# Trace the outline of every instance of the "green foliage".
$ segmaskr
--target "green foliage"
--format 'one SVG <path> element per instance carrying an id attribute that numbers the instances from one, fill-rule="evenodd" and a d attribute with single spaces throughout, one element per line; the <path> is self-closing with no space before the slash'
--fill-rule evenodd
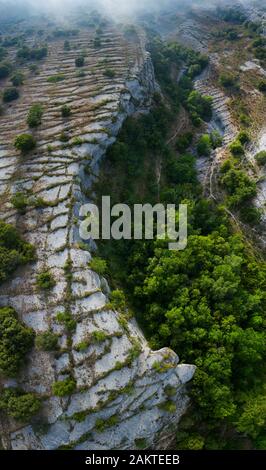
<path id="1" fill-rule="evenodd" d="M 23 325 L 18 319 L 15 310 L 9 307 L 0 308 L 0 372 L 7 376 L 16 376 L 25 360 L 25 357 L 32 347 L 34 342 L 34 334 L 33 330 Z"/>
<path id="2" fill-rule="evenodd" d="M 1 64 L 0 62 L 0 80 L 5 78 L 9 76 L 12 68 L 10 63 L 6 62 L 2 62 Z"/>
<path id="3" fill-rule="evenodd" d="M 205 442 L 203 437 L 197 434 L 194 434 L 190 435 L 186 432 L 184 437 L 183 435 L 183 439 L 179 440 L 178 438 L 177 443 L 177 449 L 182 450 L 188 450 L 195 451 L 202 450 L 204 447 Z"/>
<path id="4" fill-rule="evenodd" d="M 24 81 L 24 75 L 20 72 L 15 72 L 10 79 L 11 82 L 14 87 L 17 87 L 22 85 Z"/>
<path id="5" fill-rule="evenodd" d="M 20 134 L 22 135 L 18 135 L 15 140 L 14 143 L 15 148 L 20 151 L 24 154 L 31 151 L 32 150 L 36 147 L 36 141 L 32 135 L 30 134 Z"/>
<path id="6" fill-rule="evenodd" d="M 8 279 L 18 266 L 23 265 L 35 259 L 35 252 L 34 247 L 20 238 L 19 234 L 16 229 L 12 226 L 1 221 L 0 222 L 0 284 Z"/>
<path id="7" fill-rule="evenodd" d="M 244 171 L 235 168 L 231 168 L 222 176 L 221 181 L 222 186 L 226 189 L 229 195 L 228 199 L 228 203 L 230 207 L 238 207 L 255 197 L 257 192 L 256 183 L 252 180 L 249 177 Z"/>
<path id="8" fill-rule="evenodd" d="M 107 77 L 108 78 L 114 78 L 116 76 L 115 71 L 109 68 L 108 68 L 104 70 L 103 75 Z"/>
<path id="9" fill-rule="evenodd" d="M 63 118 L 66 118 L 70 116 L 71 114 L 71 108 L 67 105 L 63 105 L 61 109 L 61 114 Z"/>
<path id="10" fill-rule="evenodd" d="M 119 289 L 112 291 L 110 298 L 113 308 L 119 311 L 121 311 L 125 310 L 126 306 L 125 296 L 122 290 L 117 290 Z"/>
<path id="11" fill-rule="evenodd" d="M 266 93 L 266 80 L 261 80 L 260 82 L 259 80 L 258 87 L 259 91 L 263 92 L 261 93 Z"/>
<path id="12" fill-rule="evenodd" d="M 75 64 L 77 68 L 82 67 L 85 65 L 85 60 L 83 56 L 81 56 L 75 59 Z"/>
<path id="13" fill-rule="evenodd" d="M 170 400 L 169 400 L 159 405 L 159 408 L 164 411 L 170 413 L 175 413 L 176 411 L 176 403 Z"/>
<path id="14" fill-rule="evenodd" d="M 107 262 L 103 259 L 95 257 L 90 261 L 90 268 L 94 271 L 100 275 L 104 275 L 106 273 L 107 267 Z"/>
<path id="15" fill-rule="evenodd" d="M 69 332 L 71 332 L 75 331 L 77 323 L 76 322 L 72 316 L 71 313 L 67 312 L 59 312 L 56 318 L 59 323 L 64 325 Z"/>
<path id="16" fill-rule="evenodd" d="M 53 75 L 47 78 L 47 82 L 52 83 L 57 83 L 62 81 L 65 80 L 65 75 L 61 73 L 59 74 Z"/>
<path id="17" fill-rule="evenodd" d="M 22 214 L 25 214 L 27 206 L 28 206 L 29 202 L 28 198 L 26 194 L 21 192 L 17 192 L 12 196 L 10 201 L 13 206 Z"/>
<path id="18" fill-rule="evenodd" d="M 240 210 L 240 216 L 242 221 L 248 224 L 253 225 L 257 225 L 259 224 L 261 220 L 262 214 L 261 210 L 257 208 L 250 204 L 245 204 Z"/>
<path id="19" fill-rule="evenodd" d="M 249 134 L 245 131 L 241 131 L 238 135 L 237 140 L 243 145 L 244 145 L 250 142 L 250 138 Z"/>
<path id="20" fill-rule="evenodd" d="M 66 51 L 70 51 L 71 49 L 70 42 L 67 40 L 65 40 L 64 43 L 64 50 Z"/>
<path id="21" fill-rule="evenodd" d="M 266 163 L 266 151 L 262 151 L 258 153 L 257 153 L 255 157 L 255 159 L 259 166 L 264 166 Z"/>
<path id="22" fill-rule="evenodd" d="M 35 395 L 31 393 L 26 393 L 21 390 L 13 388 L 4 389 L 0 396 L 0 410 L 3 410 L 9 416 L 15 419 L 24 423 L 29 421 L 40 410 L 41 406 L 41 402 L 39 398 Z"/>
<path id="23" fill-rule="evenodd" d="M 18 88 L 12 87 L 8 87 L 10 88 L 6 88 L 3 93 L 3 102 L 8 103 L 13 101 L 19 98 L 19 93 L 17 89 Z"/>
<path id="24" fill-rule="evenodd" d="M 199 93 L 200 92 L 195 91 L 191 91 L 186 102 L 186 105 L 188 109 L 191 114 L 192 120 L 195 119 L 194 120 L 198 118 L 198 117 L 206 121 L 210 121 L 212 117 L 212 105 L 213 99 L 209 96 L 204 96 Z"/>
<path id="25" fill-rule="evenodd" d="M 92 334 L 92 338 L 94 342 L 99 343 L 104 342 L 107 338 L 108 337 L 106 333 L 103 331 L 93 331 Z"/>
<path id="26" fill-rule="evenodd" d="M 83 352 L 86 351 L 89 345 L 90 344 L 86 341 L 83 341 L 81 342 L 75 346 L 75 350 L 79 352 Z"/>
<path id="27" fill-rule="evenodd" d="M 97 431 L 99 432 L 103 432 L 107 429 L 114 426 L 118 423 L 118 419 L 117 415 L 113 415 L 107 419 L 105 419 L 97 418 L 95 426 Z"/>
<path id="28" fill-rule="evenodd" d="M 236 75 L 229 73 L 222 73 L 219 78 L 219 82 L 221 86 L 227 89 L 236 90 L 238 90 L 239 87 L 238 82 L 238 78 Z"/>
<path id="29" fill-rule="evenodd" d="M 30 128 L 34 128 L 38 127 L 41 123 L 42 118 L 43 114 L 43 108 L 41 104 L 35 104 L 31 106 L 27 117 L 27 123 Z"/>
<path id="30" fill-rule="evenodd" d="M 46 57 L 48 53 L 48 47 L 44 46 L 38 48 L 36 47 L 31 49 L 26 46 L 21 47 L 23 48 L 18 49 L 17 54 L 17 58 L 23 60 L 23 61 L 36 60 L 40 60 Z"/>
<path id="31" fill-rule="evenodd" d="M 233 156 L 238 157 L 243 156 L 245 152 L 242 143 L 238 140 L 236 140 L 230 144 L 229 148 Z"/>
<path id="32" fill-rule="evenodd" d="M 41 333 L 36 336 L 35 342 L 37 349 L 39 349 L 45 351 L 53 351 L 57 349 L 58 345 L 58 337 L 53 332 L 49 331 L 46 332 L 42 333 Z"/>
<path id="33" fill-rule="evenodd" d="M 205 134 L 200 137 L 197 147 L 197 151 L 199 156 L 210 156 L 212 148 L 212 142 L 211 138 L 209 134 Z"/>
<path id="34" fill-rule="evenodd" d="M 258 437 L 262 432 L 265 437 L 266 417 L 266 402 L 265 389 L 264 393 L 256 395 L 248 394 L 248 396 L 242 411 L 241 415 L 237 418 L 237 422 L 236 426 L 238 431 L 246 434 L 254 439 Z"/>
<path id="35" fill-rule="evenodd" d="M 148 445 L 147 446 L 147 442 L 145 438 L 139 438 L 135 439 L 135 445 L 137 449 L 142 450 L 146 449 Z"/>
<path id="36" fill-rule="evenodd" d="M 176 146 L 175 144 L 176 149 L 180 152 L 185 152 L 191 144 L 192 143 L 193 135 L 191 132 L 189 132 L 180 136 L 176 142 Z"/>
<path id="37" fill-rule="evenodd" d="M 53 288 L 56 284 L 55 280 L 53 276 L 49 271 L 46 271 L 39 274 L 38 274 L 36 283 L 39 289 L 45 290 L 49 290 Z"/>
<path id="38" fill-rule="evenodd" d="M 70 377 L 62 381 L 55 382 L 52 387 L 53 394 L 56 396 L 61 397 L 67 396 L 73 394 L 73 393 L 76 389 L 76 383 L 74 379 Z"/>

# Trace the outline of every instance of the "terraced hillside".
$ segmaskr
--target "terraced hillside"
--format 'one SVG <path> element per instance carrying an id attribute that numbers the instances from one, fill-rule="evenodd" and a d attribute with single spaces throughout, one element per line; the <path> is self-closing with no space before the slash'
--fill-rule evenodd
<path id="1" fill-rule="evenodd" d="M 17 271 L 14 278 L 0 287 L 0 306 L 13 306 L 20 319 L 38 335 L 49 331 L 57 336 L 59 347 L 55 353 L 34 348 L 29 355 L 27 363 L 16 379 L 1 379 L 2 387 L 18 386 L 27 392 L 35 392 L 42 400 L 42 409 L 31 424 L 26 425 L 11 418 L 1 418 L 2 443 L 5 448 L 20 449 L 54 449 L 63 448 L 84 449 L 133 448 L 140 444 L 152 446 L 166 435 L 172 422 L 177 423 L 188 404 L 185 385 L 193 376 L 194 366 L 178 365 L 179 359 L 171 350 L 151 351 L 137 325 L 122 312 L 117 311 L 109 302 L 109 290 L 106 280 L 90 268 L 93 246 L 84 244 L 79 237 L 78 220 L 80 205 L 90 199 L 90 186 L 99 161 L 115 138 L 126 116 L 142 109 L 147 109 L 156 86 L 151 60 L 145 49 L 145 36 L 140 32 L 128 41 L 122 30 L 109 23 L 100 34 L 100 41 L 95 45 L 95 28 L 81 28 L 79 34 L 70 38 L 71 48 L 64 46 L 64 37 L 48 39 L 48 56 L 38 63 L 38 71 L 24 62 L 19 67 L 25 78 L 17 100 L 5 105 L 0 120 L 0 216 L 3 221 L 15 225 L 23 237 L 36 247 L 36 262 Z M 31 133 L 37 141 L 36 149 L 26 154 L 21 154 L 14 147 L 14 138 L 23 133 Z M 42 123 L 34 130 L 29 130 L 27 123 L 28 111 L 33 104 L 41 104 L 43 110 Z M 55 385 L 68 379 L 75 388 L 66 396 L 58 396 Z M 50 290 L 40 290 L 40 275 L 47 275 L 51 283 Z M 167 408 L 167 387 L 172 389 L 171 410 Z M 85 57 L 84 67 L 75 67 L 76 57 Z M 61 109 L 66 104 L 70 109 L 70 115 L 63 118 Z M 15 47 L 9 49 L 9 60 L 15 61 Z M 30 48 L 35 44 L 36 38 L 29 37 L 26 43 Z M 8 78 L 0 82 L 1 91 L 8 85 Z M 24 200 L 22 211 L 14 201 Z"/>

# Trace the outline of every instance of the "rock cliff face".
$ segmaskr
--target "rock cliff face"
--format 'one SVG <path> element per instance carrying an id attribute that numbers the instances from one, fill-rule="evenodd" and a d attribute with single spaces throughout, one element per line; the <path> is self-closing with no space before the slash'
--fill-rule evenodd
<path id="1" fill-rule="evenodd" d="M 170 349 L 152 352 L 134 320 L 129 320 L 108 305 L 108 286 L 106 281 L 90 269 L 90 247 L 80 243 L 78 224 L 79 207 L 89 198 L 90 183 L 108 146 L 112 144 L 126 116 L 149 106 L 152 94 L 156 87 L 151 59 L 144 49 L 144 37 L 130 43 L 113 25 L 104 29 L 101 48 L 94 48 L 92 34 L 82 30 L 77 38 L 71 39 L 72 47 L 70 51 L 63 51 L 63 40 L 59 39 L 50 42 L 48 57 L 39 68 L 39 75 L 32 75 L 25 66 L 26 79 L 19 99 L 10 106 L 0 118 L 1 133 L 0 152 L 0 218 L 14 224 L 28 241 L 35 245 L 37 252 L 37 262 L 17 271 L 13 280 L 0 287 L 0 306 L 13 305 L 23 323 L 30 326 L 38 333 L 50 330 L 57 334 L 60 348 L 56 354 L 33 349 L 25 366 L 16 380 L 2 380 L 2 386 L 19 386 L 25 390 L 38 393 L 43 399 L 42 410 L 31 425 L 22 425 L 10 419 L 1 422 L 1 434 L 4 447 L 15 449 L 56 449 L 66 446 L 73 449 L 118 449 L 135 448 L 139 439 L 145 439 L 146 446 L 152 446 L 172 432 L 171 424 L 177 424 L 189 404 L 185 384 L 193 377 L 195 366 L 179 364 L 179 359 Z M 42 124 L 34 133 L 38 143 L 36 151 L 26 156 L 21 156 L 14 150 L 13 141 L 17 134 L 28 132 L 26 118 L 30 104 L 40 102 L 44 109 Z M 76 390 L 71 396 L 60 398 L 53 395 L 52 384 L 72 376 L 76 382 Z M 56 281 L 55 287 L 49 293 L 42 293 L 36 286 L 36 276 L 49 269 Z M 24 215 L 19 215 L 10 202 L 12 195 L 18 192 L 25 194 L 30 202 Z M 76 322 L 76 329 L 70 333 L 57 319 L 58 312 L 70 312 Z M 82 74 L 75 71 L 75 57 L 85 51 L 86 56 Z M 71 118 L 63 119 L 60 110 L 65 103 L 72 108 Z M 166 411 L 167 392 L 171 386 L 171 400 L 177 405 Z M 53 84 L 46 79 L 58 73 L 63 74 L 63 80 Z M 104 332 L 102 341 L 92 341 L 94 332 Z M 108 78 L 104 72 L 107 67 L 115 71 L 115 78 Z M 87 341 L 87 348 L 81 351 L 76 346 Z"/>

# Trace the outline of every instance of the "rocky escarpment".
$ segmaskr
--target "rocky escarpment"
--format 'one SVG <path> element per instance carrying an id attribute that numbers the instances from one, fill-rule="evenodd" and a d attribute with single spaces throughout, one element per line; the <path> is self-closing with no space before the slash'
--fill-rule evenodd
<path id="1" fill-rule="evenodd" d="M 155 86 L 152 64 L 148 55 L 143 48 L 143 39 L 129 43 L 125 40 L 121 32 L 109 25 L 102 34 L 101 47 L 93 47 L 93 33 L 83 30 L 72 41 L 71 51 L 63 51 L 63 40 L 54 40 L 49 45 L 49 55 L 43 64 L 39 66 L 39 73 L 33 76 L 24 65 L 25 80 L 19 100 L 5 109 L 4 115 L 0 117 L 1 134 L 0 151 L 0 177 L 1 219 L 16 225 L 25 238 L 36 247 L 37 261 L 29 267 L 20 269 L 11 281 L 0 287 L 0 306 L 10 305 L 16 309 L 20 319 L 38 333 L 51 331 L 57 335 L 60 348 L 56 354 L 35 349 L 30 353 L 27 363 L 16 379 L 0 381 L 3 387 L 18 386 L 27 391 L 36 392 L 43 400 L 42 410 L 29 426 L 4 417 L 0 423 L 3 447 L 15 449 L 57 449 L 65 446 L 72 449 L 84 449 L 135 448 L 139 439 L 143 445 L 156 446 L 157 441 L 172 433 L 171 424 L 177 424 L 187 407 L 188 401 L 185 385 L 193 376 L 194 366 L 179 364 L 179 359 L 170 349 L 152 352 L 136 323 L 112 308 L 108 301 L 109 289 L 106 281 L 90 269 L 91 252 L 89 246 L 80 242 L 78 226 L 78 215 L 81 204 L 89 199 L 90 184 L 100 159 L 112 143 L 126 116 L 149 105 Z M 36 152 L 21 157 L 14 149 L 13 141 L 17 134 L 28 132 L 26 118 L 30 104 L 40 102 L 44 109 L 42 124 L 34 133 L 38 143 Z M 76 390 L 69 396 L 61 398 L 53 395 L 52 384 L 70 377 L 76 381 Z M 46 293 L 39 290 L 36 283 L 37 274 L 47 271 L 52 274 L 56 282 L 54 288 Z M 10 203 L 13 194 L 23 193 L 29 202 L 24 215 L 20 215 Z M 71 333 L 58 319 L 58 312 L 71 314 L 77 324 Z M 79 74 L 75 69 L 75 58 L 81 53 L 85 55 L 85 65 Z M 63 104 L 70 105 L 72 114 L 70 118 L 62 118 L 60 109 Z M 54 84 L 46 79 L 58 73 L 63 74 L 63 79 Z M 107 66 L 116 75 L 110 79 L 105 72 Z M 169 406 L 169 389 L 171 389 L 171 406 Z M 87 344 L 82 350 L 77 346 Z"/>

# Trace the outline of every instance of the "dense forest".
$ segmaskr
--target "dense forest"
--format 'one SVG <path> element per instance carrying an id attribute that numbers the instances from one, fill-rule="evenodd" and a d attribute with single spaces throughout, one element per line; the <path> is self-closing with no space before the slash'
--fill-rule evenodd
<path id="1" fill-rule="evenodd" d="M 180 356 L 182 362 L 195 364 L 197 369 L 190 391 L 192 403 L 176 437 L 177 448 L 188 449 L 209 449 L 244 448 L 249 440 L 256 449 L 265 448 L 265 372 L 263 365 L 265 358 L 265 264 L 259 252 L 247 245 L 244 235 L 232 224 L 224 206 L 218 206 L 203 197 L 201 187 L 197 179 L 195 147 L 201 143 L 195 139 L 204 122 L 211 118 L 211 99 L 193 90 L 193 79 L 207 64 L 207 58 L 175 44 L 165 45 L 153 36 L 150 46 L 157 79 L 163 91 L 163 96 L 156 94 L 151 114 L 127 120 L 116 143 L 110 148 L 95 189 L 100 198 L 108 186 L 113 203 L 122 202 L 130 204 L 141 202 L 187 203 L 189 208 L 189 236 L 187 249 L 180 252 L 170 252 L 166 241 L 127 241 L 102 243 L 100 247 L 101 256 L 108 260 L 108 271 L 116 288 L 124 290 L 129 300 L 128 313 L 133 312 L 144 329 L 152 347 L 157 349 L 166 346 L 173 348 Z M 189 131 L 177 139 L 174 148 L 169 143 L 169 127 L 182 107 L 186 109 L 190 117 Z M 245 200 L 249 180 L 240 186 L 231 175 L 231 196 Z M 185 64 L 186 71 L 177 86 L 174 74 Z M 156 164 L 159 160 L 161 166 L 160 185 L 156 173 Z M 223 184 L 229 184 L 230 177 L 227 172 L 227 178 L 223 177 Z M 218 140 L 208 135 L 209 145 Z"/>

